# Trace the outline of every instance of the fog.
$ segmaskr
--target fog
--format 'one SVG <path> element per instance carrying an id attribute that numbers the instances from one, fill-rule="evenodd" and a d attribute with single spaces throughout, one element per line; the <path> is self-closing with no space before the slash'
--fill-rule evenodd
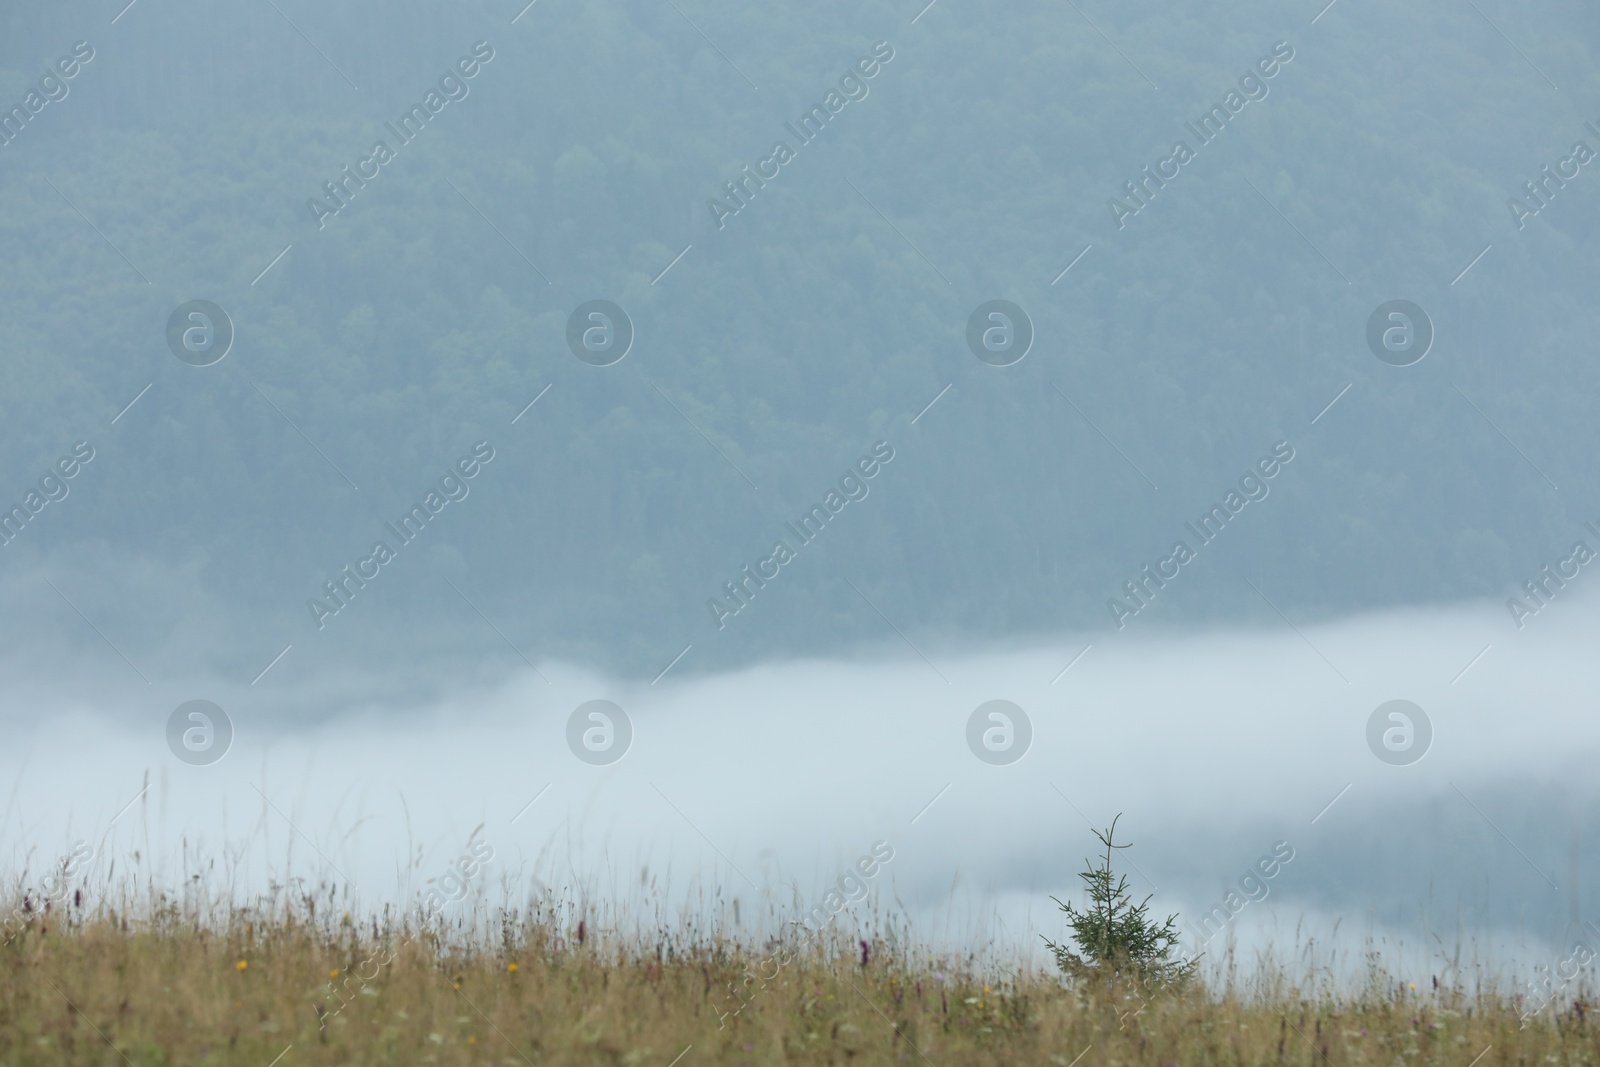
<path id="1" fill-rule="evenodd" d="M 454 687 L 448 699 L 348 701 L 348 710 L 307 724 L 289 714 L 298 698 L 209 683 L 129 701 L 110 697 L 8 715 L 6 835 L 13 869 L 39 871 L 82 839 L 97 848 L 96 875 L 138 850 L 158 883 L 179 887 L 193 872 L 242 901 L 294 876 L 352 890 L 340 906 L 363 911 L 413 903 L 476 835 L 494 854 L 473 893 L 513 905 L 546 890 L 628 927 L 685 914 L 747 937 L 804 917 L 861 855 L 886 842 L 893 854 L 839 921 L 844 936 L 869 930 L 871 913 L 892 913 L 925 946 L 1038 964 L 1041 938 L 1063 935 L 1050 895 L 1076 900 L 1076 874 L 1115 815 L 1135 898 L 1182 919 L 1186 946 L 1216 957 L 1306 949 L 1348 978 L 1370 940 L 1413 982 L 1474 959 L 1505 975 L 1557 959 L 1567 923 L 1592 917 L 1600 856 L 1586 829 L 1600 799 L 1587 768 L 1600 752 L 1600 727 L 1587 712 L 1587 651 L 1598 634 L 1586 600 L 1517 631 L 1498 602 L 1369 615 L 1319 625 L 1144 635 L 1070 634 L 1012 649 L 881 648 L 853 660 L 801 660 L 630 683 L 555 661 Z M 215 700 L 236 731 L 223 759 L 200 767 L 176 762 L 159 729 L 181 695 Z M 1003 766 L 983 762 L 966 743 L 968 716 L 992 698 L 1016 702 L 1033 726 L 1024 756 Z M 1380 760 L 1366 741 L 1372 711 L 1393 698 L 1420 705 L 1433 729 L 1423 757 L 1400 767 Z M 623 757 L 602 767 L 581 762 L 566 736 L 573 710 L 595 699 L 614 701 L 633 724 Z M 1201 942 L 1195 922 L 1282 842 L 1292 855 L 1220 935 Z M 334 678 L 314 687 L 350 691 Z"/>
<path id="2" fill-rule="evenodd" d="M 1041 967 L 1100 830 L 1115 821 L 1131 889 L 1216 968 L 1275 961 L 1356 983 L 1370 948 L 1401 979 L 1523 975 L 1554 960 L 1596 908 L 1595 580 L 1583 578 L 1600 542 L 1596 267 L 1600 9 L 1573 0 L 1172 4 L 859 0 L 754 6 L 718 0 L 392 4 L 381 19 L 349 5 L 68 1 L 0 12 L 0 880 L 24 893 L 82 846 L 93 899 L 121 908 L 135 889 L 238 903 L 334 887 L 328 904 L 366 915 L 447 891 L 475 921 L 540 901 L 642 939 L 669 928 L 758 939 L 822 911 L 845 941 L 879 932 L 922 951 Z"/>

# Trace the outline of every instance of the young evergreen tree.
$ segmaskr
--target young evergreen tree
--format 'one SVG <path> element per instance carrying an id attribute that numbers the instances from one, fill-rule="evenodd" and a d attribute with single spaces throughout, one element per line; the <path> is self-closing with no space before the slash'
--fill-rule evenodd
<path id="1" fill-rule="evenodd" d="M 1114 844 L 1115 828 L 1120 812 L 1107 831 L 1092 831 L 1106 849 L 1099 867 L 1087 866 L 1079 875 L 1086 885 L 1091 904 L 1084 910 L 1052 897 L 1066 915 L 1078 950 L 1044 939 L 1062 972 L 1074 977 L 1132 978 L 1142 985 L 1180 984 L 1193 977 L 1199 961 L 1173 957 L 1179 941 L 1173 914 L 1159 925 L 1147 915 L 1149 896 L 1136 905 L 1131 902 L 1126 875 L 1114 875 L 1111 862 L 1114 849 L 1131 848 L 1131 844 Z"/>

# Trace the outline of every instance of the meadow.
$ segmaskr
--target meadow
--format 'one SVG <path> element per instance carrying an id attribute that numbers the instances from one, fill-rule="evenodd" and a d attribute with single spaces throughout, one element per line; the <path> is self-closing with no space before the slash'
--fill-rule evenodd
<path id="1" fill-rule="evenodd" d="M 960 960 L 933 955 L 909 942 L 890 917 L 838 915 L 821 939 L 735 940 L 688 920 L 647 935 L 601 924 L 572 900 L 533 902 L 524 910 L 472 910 L 424 923 L 395 913 L 353 916 L 327 886 L 313 894 L 277 893 L 253 907 L 228 907 L 195 892 L 174 896 L 155 891 L 92 906 L 78 889 L 51 900 L 17 896 L 6 910 L 23 918 L 0 951 L 0 1066 L 71 1064 L 241 1064 L 253 1067 L 371 1064 L 683 1064 L 1033 1064 L 1069 1067 L 1288 1064 L 1519 1067 L 1600 1062 L 1586 994 L 1574 983 L 1540 1009 L 1485 982 L 1400 987 L 1370 955 L 1365 982 L 1341 988 L 1311 965 L 1296 976 L 1267 960 L 1245 969 L 1225 948 L 1205 976 L 1180 989 L 1145 989 L 1020 969 L 976 950 Z"/>

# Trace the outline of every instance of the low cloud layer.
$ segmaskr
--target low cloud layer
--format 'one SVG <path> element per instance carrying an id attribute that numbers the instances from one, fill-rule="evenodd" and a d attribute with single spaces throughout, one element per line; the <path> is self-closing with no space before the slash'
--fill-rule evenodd
<path id="1" fill-rule="evenodd" d="M 1187 943 L 1222 925 L 1204 951 L 1287 949 L 1311 939 L 1352 959 L 1368 936 L 1404 966 L 1438 974 L 1457 945 L 1507 968 L 1547 962 L 1569 922 L 1596 917 L 1591 894 L 1600 869 L 1585 833 L 1597 800 L 1587 767 L 1600 753 L 1600 729 L 1585 703 L 1595 628 L 1582 601 L 1518 631 L 1495 603 L 1371 616 L 1321 626 L 1160 636 L 1069 635 L 1022 650 L 959 656 L 886 650 L 869 660 L 784 662 L 721 675 L 624 684 L 557 662 L 487 682 L 466 673 L 446 699 L 411 705 L 351 678 L 324 680 L 352 710 L 310 725 L 294 715 L 295 698 L 239 686 L 73 699 L 65 683 L 34 679 L 27 704 L 7 710 L 5 860 L 16 873 L 66 853 L 79 838 L 96 845 L 101 880 L 111 859 L 139 848 L 169 885 L 206 870 L 242 896 L 292 874 L 353 885 L 362 906 L 415 898 L 478 833 L 495 850 L 486 885 L 519 901 L 534 884 L 580 893 L 596 906 L 656 915 L 663 904 L 750 932 L 810 913 L 879 841 L 893 849 L 842 923 L 873 909 L 901 911 L 928 944 L 984 946 L 1039 961 L 1038 934 L 1062 935 L 1050 894 L 1075 900 L 1093 826 L 1118 823 L 1136 899 L 1153 892 L 1152 910 L 1179 913 Z M 191 767 L 167 749 L 167 718 L 184 699 L 211 699 L 228 714 L 235 738 L 221 762 Z M 990 700 L 1013 701 L 1032 723 L 1028 752 L 1011 764 L 984 762 L 968 747 L 969 717 Z M 1420 707 L 1432 729 L 1425 756 L 1404 766 L 1378 757 L 1367 738 L 1374 709 L 1397 698 Z M 606 766 L 578 759 L 568 742 L 594 723 L 568 724 L 574 709 L 596 699 L 615 703 L 632 724 L 627 754 Z M 1294 857 L 1263 879 L 1261 858 L 1287 848 Z"/>

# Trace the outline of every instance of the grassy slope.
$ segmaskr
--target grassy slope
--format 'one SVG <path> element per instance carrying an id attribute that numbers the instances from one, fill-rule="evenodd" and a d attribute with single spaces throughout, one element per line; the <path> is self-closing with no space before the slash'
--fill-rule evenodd
<path id="1" fill-rule="evenodd" d="M 1010 974 L 899 959 L 877 940 L 863 966 L 859 946 L 800 949 L 781 967 L 766 950 L 673 937 L 647 949 L 607 947 L 541 920 L 504 915 L 495 937 L 451 938 L 297 914 L 238 913 L 216 922 L 168 905 L 133 923 L 111 911 L 79 915 L 70 906 L 29 914 L 0 951 L 0 1064 L 246 1064 L 255 1067 L 350 1064 L 670 1063 L 688 1048 L 682 1067 L 705 1063 L 982 1064 L 1100 1065 L 1281 1064 L 1447 1065 L 1489 1067 L 1597 1062 L 1600 1052 L 1584 1006 L 1563 998 L 1521 1027 L 1517 1006 L 1502 999 L 1433 990 L 1401 992 L 1377 975 L 1364 995 L 1341 997 L 1282 984 L 1246 995 L 1194 987 L 1185 995 L 1158 993 L 1143 1005 L 1125 993 L 1066 988 L 1054 974 Z M 756 973 L 743 992 L 744 1009 L 730 985 Z"/>

